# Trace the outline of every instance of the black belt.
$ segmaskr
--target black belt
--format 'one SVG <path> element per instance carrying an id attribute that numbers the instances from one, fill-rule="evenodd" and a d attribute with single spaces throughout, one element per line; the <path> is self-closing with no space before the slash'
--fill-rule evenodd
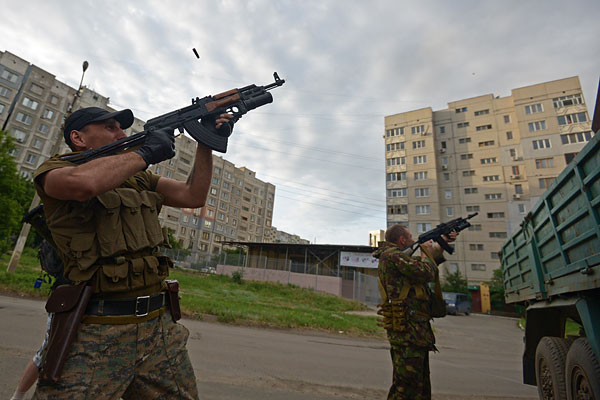
<path id="1" fill-rule="evenodd" d="M 111 316 L 134 315 L 140 317 L 146 316 L 151 312 L 159 309 L 168 304 L 168 297 L 164 291 L 157 294 L 126 299 L 90 299 L 86 309 L 85 314 L 89 315 L 106 316 Z"/>

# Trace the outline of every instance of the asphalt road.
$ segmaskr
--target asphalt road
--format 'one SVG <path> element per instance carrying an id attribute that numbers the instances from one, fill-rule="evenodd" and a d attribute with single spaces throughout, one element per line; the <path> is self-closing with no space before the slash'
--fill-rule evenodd
<path id="1" fill-rule="evenodd" d="M 198 386 L 202 399 L 293 400 L 384 399 L 391 381 L 391 365 L 388 342 L 369 339 L 350 338 L 340 335 L 243 327 L 207 322 L 182 320 L 191 332 L 188 348 L 198 381 Z M 537 388 L 521 384 L 522 335 L 514 319 L 482 315 L 449 316 L 434 323 L 440 353 L 431 353 L 433 396 L 434 400 L 478 399 L 537 399 Z M 44 302 L 0 296 L 0 319 L 3 333 L 0 345 L 0 399 L 10 398 L 24 367 L 41 342 L 46 322 Z"/>

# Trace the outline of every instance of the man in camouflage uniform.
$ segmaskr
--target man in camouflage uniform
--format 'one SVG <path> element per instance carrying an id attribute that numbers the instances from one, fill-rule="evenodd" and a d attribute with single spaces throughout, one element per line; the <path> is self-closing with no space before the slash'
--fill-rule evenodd
<path id="1" fill-rule="evenodd" d="M 432 294 L 428 284 L 435 281 L 438 273 L 437 262 L 443 262 L 442 250 L 437 243 L 426 243 L 421 246 L 421 256 L 411 256 L 401 250 L 413 243 L 412 235 L 403 225 L 395 225 L 387 229 L 385 236 L 386 241 L 381 243 L 378 249 L 372 255 L 379 259 L 378 274 L 382 302 L 378 313 L 383 316 L 383 323 L 387 333 L 391 348 L 391 355 L 393 366 L 393 381 L 388 394 L 388 400 L 418 400 L 431 398 L 431 390 L 428 352 L 435 349 L 435 338 L 430 324 L 431 298 Z M 455 240 L 456 234 L 452 233 L 446 239 L 449 243 Z"/>
<path id="2" fill-rule="evenodd" d="M 193 208 L 202 207 L 206 199 L 212 173 L 212 154 L 208 147 L 198 144 L 193 169 L 186 183 L 154 175 L 146 170 L 148 166 L 171 158 L 175 155 L 173 130 L 161 129 L 149 131 L 143 145 L 135 150 L 95 159 L 79 166 L 56 155 L 39 166 L 34 177 L 36 189 L 43 202 L 47 223 L 64 265 L 65 277 L 75 284 L 88 283 L 93 289 L 93 295 L 87 306 L 83 320 L 68 354 L 58 383 L 43 378 L 39 379 L 34 399 L 63 398 L 86 399 L 164 399 L 169 398 L 194 399 L 198 397 L 195 377 L 186 348 L 189 330 L 175 322 L 166 307 L 169 303 L 165 290 L 165 279 L 172 261 L 159 253 L 159 247 L 167 240 L 158 222 L 158 214 L 162 205 Z M 64 133 L 65 141 L 74 152 L 100 148 L 126 136 L 123 130 L 132 125 L 134 116 L 129 109 L 111 113 L 95 106 L 74 111 L 65 121 Z M 222 114 L 216 121 L 216 128 L 225 128 L 230 117 Z"/>

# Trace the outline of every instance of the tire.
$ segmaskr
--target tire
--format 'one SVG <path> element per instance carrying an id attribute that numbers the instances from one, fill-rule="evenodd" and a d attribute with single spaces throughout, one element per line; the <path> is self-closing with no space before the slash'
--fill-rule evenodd
<path id="1" fill-rule="evenodd" d="M 587 338 L 581 337 L 574 341 L 568 352 L 566 360 L 566 387 L 567 395 L 569 400 L 578 400 L 582 399 L 589 400 L 600 400 L 600 363 L 590 346 Z"/>
<path id="2" fill-rule="evenodd" d="M 468 310 L 466 311 L 465 312 L 465 316 L 468 316 L 470 312 Z"/>
<path id="3" fill-rule="evenodd" d="M 539 398 L 543 400 L 566 400 L 565 362 L 568 351 L 568 344 L 566 340 L 556 337 L 543 337 L 538 344 L 535 356 L 535 372 Z"/>

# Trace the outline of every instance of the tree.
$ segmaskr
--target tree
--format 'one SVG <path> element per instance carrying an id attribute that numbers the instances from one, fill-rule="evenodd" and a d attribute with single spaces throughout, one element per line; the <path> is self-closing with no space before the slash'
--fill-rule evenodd
<path id="1" fill-rule="evenodd" d="M 463 293 L 468 294 L 468 283 L 466 278 L 463 278 L 458 268 L 456 272 L 450 273 L 446 267 L 445 269 L 445 277 L 444 281 L 442 285 L 442 290 L 446 292 L 450 292 Z"/>
<path id="2" fill-rule="evenodd" d="M 17 168 L 13 157 L 11 153 L 15 148 L 14 139 L 5 131 L 0 130 L 0 217 L 0 255 L 8 251 L 13 246 L 13 239 L 19 232 L 22 225 L 21 219 L 27 211 L 27 208 L 33 198 L 34 192 L 33 184 L 20 176 L 17 171 Z"/>
<path id="3" fill-rule="evenodd" d="M 490 300 L 493 308 L 502 310 L 505 305 L 504 299 L 505 295 L 505 290 L 504 286 L 502 268 L 497 268 L 499 269 L 494 270 L 492 279 L 489 283 L 490 293 Z"/>

